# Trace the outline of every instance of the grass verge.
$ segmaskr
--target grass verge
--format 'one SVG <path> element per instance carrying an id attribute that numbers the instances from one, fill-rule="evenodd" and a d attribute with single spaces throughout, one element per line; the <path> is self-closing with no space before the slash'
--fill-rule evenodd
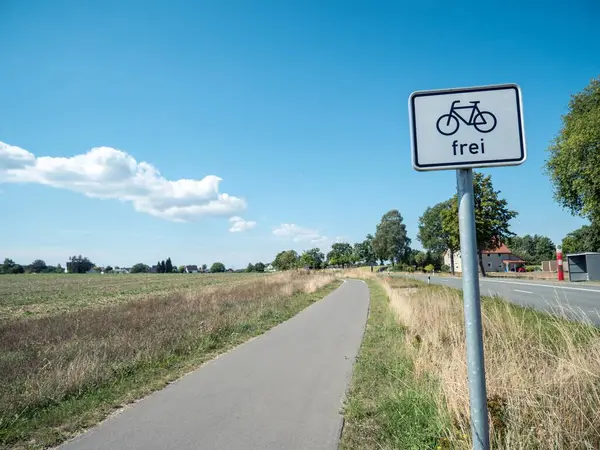
<path id="1" fill-rule="evenodd" d="M 436 447 L 440 444 L 446 430 L 450 428 L 449 416 L 441 412 L 436 401 L 439 390 L 438 383 L 433 377 L 417 376 L 411 352 L 406 347 L 406 328 L 399 324 L 389 304 L 388 296 L 382 286 L 373 279 L 368 280 L 371 295 L 370 312 L 361 348 L 356 362 L 344 412 L 345 424 L 339 449 L 407 449 L 421 450 Z"/>
<path id="2" fill-rule="evenodd" d="M 347 422 L 343 435 L 342 448 L 421 449 L 428 448 L 462 450 L 471 449 L 464 321 L 461 291 L 439 286 L 429 286 L 415 280 L 401 277 L 370 276 L 372 310 L 360 355 L 356 365 L 345 414 Z M 492 449 L 600 449 L 600 329 L 588 324 L 518 306 L 498 298 L 482 297 L 482 310 L 489 418 Z M 355 271 L 346 275 L 365 278 L 365 274 Z"/>
<path id="3" fill-rule="evenodd" d="M 600 449 L 600 330 L 588 324 L 570 321 L 565 318 L 521 307 L 500 299 L 483 297 L 482 310 L 489 418 L 492 447 L 496 449 Z M 470 449 L 469 396 L 467 380 L 464 317 L 461 291 L 437 286 L 422 286 L 415 289 L 406 289 L 405 285 L 414 281 L 389 277 L 381 280 L 399 321 L 406 327 L 405 346 L 410 351 L 416 376 L 436 375 L 440 388 L 437 394 L 437 403 L 450 414 L 453 426 L 447 430 L 446 449 Z"/>
<path id="4" fill-rule="evenodd" d="M 286 320 L 333 290 L 340 284 L 331 277 L 297 273 L 261 277 L 231 286 L 216 286 L 193 292 L 148 297 L 142 300 L 98 309 L 88 309 L 37 319 L 21 319 L 0 324 L 0 448 L 42 448 L 57 444 L 101 420 L 120 407 L 166 385 L 211 358 L 230 349 Z"/>

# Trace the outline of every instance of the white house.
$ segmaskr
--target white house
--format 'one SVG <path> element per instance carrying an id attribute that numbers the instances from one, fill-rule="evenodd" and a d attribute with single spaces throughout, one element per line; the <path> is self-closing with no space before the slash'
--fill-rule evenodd
<path id="1" fill-rule="evenodd" d="M 189 266 L 185 266 L 185 273 L 198 273 L 199 271 L 197 266 L 195 265 L 187 265 Z"/>
<path id="2" fill-rule="evenodd" d="M 518 256 L 514 255 L 510 249 L 506 245 L 502 244 L 498 249 L 492 250 L 486 250 L 482 251 L 482 259 L 485 270 L 491 272 L 515 271 L 518 266 L 525 264 L 525 261 L 521 260 Z M 460 251 L 454 252 L 454 272 L 462 272 L 462 263 Z M 451 263 L 450 252 L 446 251 L 444 255 L 444 264 L 450 267 Z"/>

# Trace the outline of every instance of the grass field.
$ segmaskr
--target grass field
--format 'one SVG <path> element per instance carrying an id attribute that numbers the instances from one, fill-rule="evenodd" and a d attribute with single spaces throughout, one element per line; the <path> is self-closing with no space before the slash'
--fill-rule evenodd
<path id="1" fill-rule="evenodd" d="M 402 331 L 398 332 L 384 314 L 372 315 L 381 331 L 378 343 L 371 344 L 373 351 L 367 352 L 367 338 L 360 353 L 365 360 L 358 364 L 353 380 L 358 386 L 350 397 L 347 420 L 362 432 L 354 435 L 355 442 L 375 440 L 375 444 L 363 448 L 429 448 L 434 437 L 440 438 L 436 446 L 443 449 L 471 449 L 464 321 L 461 292 L 446 287 L 428 286 L 404 277 L 373 277 L 385 291 L 389 304 L 386 309 L 393 312 Z M 600 445 L 600 329 L 515 305 L 496 298 L 482 298 L 482 306 L 488 406 L 493 449 L 598 449 Z M 411 446 L 388 432 L 392 413 L 377 414 L 377 407 L 390 404 L 415 431 L 413 439 L 420 437 L 421 446 Z M 419 411 L 430 411 L 431 402 L 436 405 L 431 424 L 447 423 L 445 429 L 439 434 L 423 426 Z M 408 390 L 418 399 L 426 399 L 426 407 L 416 403 L 416 411 L 408 412 L 402 402 Z M 396 371 L 372 370 L 373 374 L 361 381 L 361 367 L 382 367 L 386 365 Z M 377 389 L 373 380 L 389 385 L 387 389 Z M 376 411 L 362 416 L 353 413 L 362 409 Z M 400 364 L 406 376 L 394 378 Z M 395 335 L 399 343 L 395 347 L 388 337 Z M 366 276 L 356 271 L 356 276 Z"/>
<path id="2" fill-rule="evenodd" d="M 0 278 L 0 320 L 22 317 L 33 317 L 46 316 L 62 312 L 68 312 L 89 307 L 98 307 L 142 299 L 149 295 L 181 293 L 213 285 L 225 284 L 229 285 L 246 281 L 261 274 L 227 273 L 223 274 L 150 274 L 108 275 L 47 274 L 5 275 Z"/>
<path id="3" fill-rule="evenodd" d="M 0 324 L 0 448 L 41 448 L 55 444 L 92 425 L 123 405 L 161 387 L 207 360 L 289 318 L 339 285 L 332 276 L 298 272 L 272 275 L 233 274 L 211 275 L 182 274 L 176 275 L 62 276 L 1 276 L 3 317 Z"/>

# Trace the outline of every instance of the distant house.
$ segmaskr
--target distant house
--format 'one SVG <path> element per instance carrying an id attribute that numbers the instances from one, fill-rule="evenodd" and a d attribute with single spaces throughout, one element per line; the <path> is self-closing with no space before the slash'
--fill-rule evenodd
<path id="1" fill-rule="evenodd" d="M 152 265 L 154 266 L 150 267 L 149 272 L 150 273 L 158 273 L 158 267 L 156 265 Z"/>
<path id="2" fill-rule="evenodd" d="M 482 251 L 482 259 L 485 270 L 491 272 L 515 271 L 518 266 L 525 264 L 525 261 L 521 260 L 518 256 L 514 255 L 510 249 L 506 245 L 502 244 L 498 249 L 492 250 L 486 250 Z M 454 268 L 455 272 L 462 272 L 462 263 L 460 251 L 454 252 Z M 444 264 L 450 267 L 451 263 L 450 252 L 446 251 L 444 255 Z"/>
<path id="3" fill-rule="evenodd" d="M 185 273 L 198 273 L 199 271 L 198 266 L 194 265 L 187 265 L 189 266 L 185 266 Z"/>
<path id="4" fill-rule="evenodd" d="M 229 268 L 228 270 L 227 268 L 227 272 L 233 272 L 233 269 Z"/>
<path id="5" fill-rule="evenodd" d="M 100 271 L 93 268 L 89 270 L 85 273 L 89 274 L 93 274 L 104 273 Z"/>
<path id="6" fill-rule="evenodd" d="M 113 269 L 112 273 L 121 274 L 128 274 L 129 272 L 129 270 L 125 268 L 117 268 Z"/>
<path id="7" fill-rule="evenodd" d="M 272 264 L 268 264 L 265 268 L 265 272 L 271 273 L 276 271 L 276 270 L 273 266 Z"/>

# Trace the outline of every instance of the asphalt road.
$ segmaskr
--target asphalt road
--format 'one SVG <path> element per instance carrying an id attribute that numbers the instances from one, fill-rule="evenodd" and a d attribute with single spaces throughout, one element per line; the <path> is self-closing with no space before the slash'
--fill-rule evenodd
<path id="1" fill-rule="evenodd" d="M 600 286 L 578 283 L 528 280 L 509 280 L 493 278 L 480 278 L 480 287 L 481 295 L 497 295 L 516 304 L 558 314 L 564 314 L 573 319 L 588 320 L 600 327 Z M 462 278 L 431 276 L 431 283 L 462 289 Z M 420 280 L 427 281 L 427 275 L 413 275 Z"/>
<path id="2" fill-rule="evenodd" d="M 61 449 L 200 449 L 205 450 L 336 449 L 342 424 L 340 411 L 354 361 L 360 345 L 368 312 L 369 292 L 366 284 L 360 281 L 347 281 L 336 291 L 277 327 L 208 363 L 162 390 L 149 396 L 79 437 L 63 445 Z"/>

